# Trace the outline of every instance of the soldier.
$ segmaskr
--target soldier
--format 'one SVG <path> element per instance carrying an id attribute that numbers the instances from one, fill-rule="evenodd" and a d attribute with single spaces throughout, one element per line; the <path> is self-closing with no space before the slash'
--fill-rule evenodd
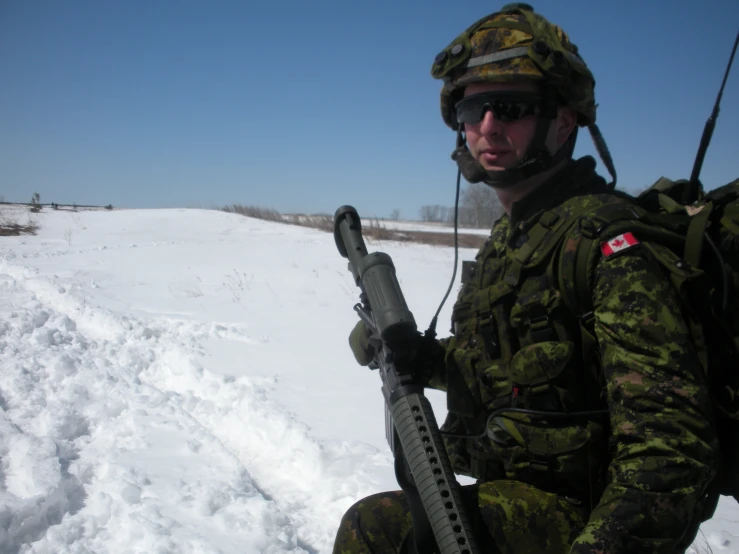
<path id="1" fill-rule="evenodd" d="M 588 216 L 603 206 L 628 206 L 628 198 L 597 174 L 593 158 L 571 159 L 578 126 L 587 126 L 615 183 L 615 172 L 595 122 L 594 79 L 568 35 L 524 4 L 510 4 L 472 25 L 435 58 L 431 74 L 442 80 L 441 109 L 444 122 L 457 132 L 457 149 L 453 156 L 466 180 L 493 186 L 505 210 L 473 263 L 465 263 L 460 293 L 452 313 L 453 335 L 417 352 L 414 370 L 423 373 L 427 386 L 447 391 L 449 413 L 442 430 L 455 471 L 478 480 L 462 489 L 481 552 L 548 553 L 654 554 L 683 552 L 693 541 L 699 525 L 716 503 L 706 491 L 717 470 L 718 449 L 710 400 L 680 300 L 658 262 L 680 262 L 669 250 L 631 233 L 600 236 L 586 225 L 598 222 Z M 337 554 L 405 551 L 412 521 L 402 491 L 376 494 L 352 506 L 341 520 L 333 552 Z M 563 299 L 560 267 L 585 263 L 590 285 L 586 313 L 574 313 Z M 360 322 L 349 337 L 353 352 L 363 366 L 373 359 L 365 326 Z M 586 260 L 571 260 L 582 240 L 595 240 L 597 256 Z"/>

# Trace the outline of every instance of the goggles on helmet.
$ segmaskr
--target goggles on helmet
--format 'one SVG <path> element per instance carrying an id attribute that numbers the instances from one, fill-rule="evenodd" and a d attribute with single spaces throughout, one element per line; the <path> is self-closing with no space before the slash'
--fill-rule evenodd
<path id="1" fill-rule="evenodd" d="M 482 121 L 486 112 L 491 111 L 497 121 L 505 123 L 517 121 L 527 116 L 539 113 L 543 97 L 533 93 L 502 91 L 488 91 L 465 97 L 455 104 L 456 118 L 459 123 L 474 125 Z"/>

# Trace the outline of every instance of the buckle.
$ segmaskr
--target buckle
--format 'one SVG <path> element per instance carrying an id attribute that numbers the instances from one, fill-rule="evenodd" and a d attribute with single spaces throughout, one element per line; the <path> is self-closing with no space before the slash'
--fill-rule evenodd
<path id="1" fill-rule="evenodd" d="M 583 217 L 579 221 L 579 225 L 582 235 L 591 240 L 600 236 L 600 235 L 607 226 L 607 222 L 599 219 Z"/>
<path id="2" fill-rule="evenodd" d="M 529 318 L 529 327 L 533 341 L 538 343 L 552 340 L 554 334 L 554 330 L 551 324 L 550 317 L 546 314 L 536 316 Z"/>

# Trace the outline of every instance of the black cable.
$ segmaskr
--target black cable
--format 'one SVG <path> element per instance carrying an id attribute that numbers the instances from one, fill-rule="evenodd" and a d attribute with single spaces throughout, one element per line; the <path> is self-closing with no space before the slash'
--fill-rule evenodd
<path id="1" fill-rule="evenodd" d="M 458 170 L 456 185 L 456 191 L 454 211 L 454 265 L 453 274 L 448 288 L 426 332 L 426 336 L 436 336 L 436 327 L 439 314 L 449 295 L 453 287 L 456 276 L 458 261 L 458 208 L 461 183 L 461 170 Z"/>

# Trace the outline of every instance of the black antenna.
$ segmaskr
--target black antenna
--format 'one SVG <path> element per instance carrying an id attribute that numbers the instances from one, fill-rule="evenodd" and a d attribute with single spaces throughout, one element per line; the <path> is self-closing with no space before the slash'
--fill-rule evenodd
<path id="1" fill-rule="evenodd" d="M 739 41 L 739 34 L 738 32 L 731 54 L 713 110 L 705 125 L 696 157 L 688 186 L 684 189 L 683 204 L 687 205 L 699 200 L 699 193 L 701 186 L 699 181 L 699 177 L 702 167 L 705 155 L 712 137 L 718 115 L 720 110 L 719 107 L 723 92 L 730 70 Z"/>

